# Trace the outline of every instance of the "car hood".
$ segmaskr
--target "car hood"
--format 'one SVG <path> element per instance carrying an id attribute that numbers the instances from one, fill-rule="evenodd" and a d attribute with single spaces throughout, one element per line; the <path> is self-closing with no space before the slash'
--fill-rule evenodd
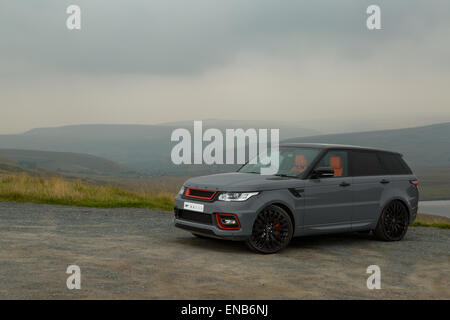
<path id="1" fill-rule="evenodd" d="M 189 179 L 184 185 L 187 187 L 194 188 L 211 190 L 237 192 L 254 191 L 271 190 L 303 186 L 303 181 L 299 179 L 293 178 L 245 173 L 233 172 L 235 173 L 227 173 L 202 176 Z"/>

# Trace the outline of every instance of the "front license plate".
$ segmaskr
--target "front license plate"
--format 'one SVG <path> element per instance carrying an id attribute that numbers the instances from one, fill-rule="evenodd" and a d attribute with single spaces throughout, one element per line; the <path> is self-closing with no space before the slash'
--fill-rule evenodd
<path id="1" fill-rule="evenodd" d="M 184 208 L 185 210 L 189 210 L 199 212 L 203 212 L 204 210 L 204 206 L 205 205 L 196 203 L 188 202 L 184 202 Z"/>

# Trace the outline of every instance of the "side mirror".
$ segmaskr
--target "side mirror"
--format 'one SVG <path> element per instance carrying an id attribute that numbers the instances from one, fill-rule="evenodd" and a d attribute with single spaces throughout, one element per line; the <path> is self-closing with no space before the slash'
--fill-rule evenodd
<path id="1" fill-rule="evenodd" d="M 334 175 L 334 169 L 333 169 L 329 167 L 319 167 L 315 169 L 314 169 L 312 173 L 313 173 L 313 177 L 317 178 L 324 177 L 333 177 Z"/>

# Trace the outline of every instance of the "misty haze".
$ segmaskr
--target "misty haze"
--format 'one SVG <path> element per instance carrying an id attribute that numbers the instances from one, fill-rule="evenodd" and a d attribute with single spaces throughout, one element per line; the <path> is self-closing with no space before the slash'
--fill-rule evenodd
<path id="1" fill-rule="evenodd" d="M 0 299 L 238 299 L 449 299 L 450 181 L 450 1 L 446 0 L 318 0 L 314 1 L 240 0 L 156 0 L 148 1 L 76 0 L 0 1 L 0 295 Z M 287 163 L 283 171 L 260 176 L 261 171 L 238 164 L 174 164 L 171 152 L 177 143 L 170 139 L 175 129 L 188 129 L 192 140 L 202 141 L 201 150 L 214 140 L 193 132 L 194 121 L 202 121 L 203 128 L 224 134 L 227 129 L 279 129 L 280 140 L 301 151 L 273 154 Z M 83 275 L 81 289 L 66 287 L 67 267 L 75 264 Z M 371 290 L 366 283 L 368 266 L 381 268 L 382 289 Z M 370 28 L 368 6 L 381 9 L 376 21 Z M 262 243 L 270 256 L 249 253 L 244 242 L 254 251 Z"/>

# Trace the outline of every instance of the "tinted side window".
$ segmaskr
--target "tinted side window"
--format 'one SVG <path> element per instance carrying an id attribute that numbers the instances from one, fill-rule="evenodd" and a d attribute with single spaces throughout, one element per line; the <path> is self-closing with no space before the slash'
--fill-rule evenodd
<path id="1" fill-rule="evenodd" d="M 412 173 L 410 169 L 403 160 L 400 155 L 396 154 L 384 153 L 379 153 L 379 156 L 382 162 L 383 166 L 387 169 L 388 173 L 393 175 L 410 174 Z"/>
<path id="2" fill-rule="evenodd" d="M 316 168 L 321 167 L 329 167 L 334 169 L 334 177 L 344 177 L 348 176 L 348 151 L 329 150 L 316 166 Z"/>
<path id="3" fill-rule="evenodd" d="M 362 176 L 383 175 L 388 173 L 384 168 L 377 154 L 378 153 L 367 151 L 352 151 L 352 176 Z"/>

